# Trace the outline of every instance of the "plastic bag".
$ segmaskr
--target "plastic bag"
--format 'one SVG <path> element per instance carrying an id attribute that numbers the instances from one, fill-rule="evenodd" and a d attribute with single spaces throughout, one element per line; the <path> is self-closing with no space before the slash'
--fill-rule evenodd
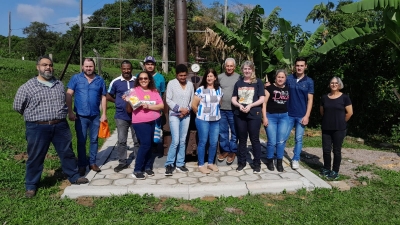
<path id="1" fill-rule="evenodd" d="M 100 122 L 100 125 L 98 135 L 99 138 L 106 138 L 110 137 L 110 132 L 109 128 L 108 123 L 107 121 L 102 121 L 104 122 Z"/>
<path id="2" fill-rule="evenodd" d="M 139 107 L 140 107 L 142 103 L 137 96 L 137 95 L 134 89 L 132 88 L 130 89 L 124 93 L 126 97 L 126 101 L 129 102 L 133 110 L 135 110 Z"/>
<path id="3" fill-rule="evenodd" d="M 153 142 L 156 143 L 161 143 L 163 139 L 163 132 L 161 128 L 161 124 L 160 124 L 156 122 L 161 120 L 156 120 L 155 130 L 154 131 L 154 135 Z"/>

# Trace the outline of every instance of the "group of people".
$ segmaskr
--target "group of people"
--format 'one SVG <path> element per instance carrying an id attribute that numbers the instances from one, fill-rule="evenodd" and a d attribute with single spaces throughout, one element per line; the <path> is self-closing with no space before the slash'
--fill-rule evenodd
<path id="1" fill-rule="evenodd" d="M 305 58 L 297 58 L 295 64 L 295 72 L 289 76 L 285 70 L 277 70 L 273 83 L 263 83 L 255 74 L 255 64 L 251 61 L 245 61 L 241 66 L 241 75 L 235 72 L 237 62 L 232 58 L 227 58 L 224 64 L 225 72 L 218 75 L 214 69 L 207 69 L 196 91 L 192 82 L 187 79 L 188 69 L 185 64 L 176 65 L 176 78 L 168 82 L 167 88 L 164 77 L 155 70 L 156 60 L 151 56 L 147 56 L 144 61 L 144 71 L 135 76 L 132 73 L 132 64 L 126 59 L 121 64 L 121 75 L 113 80 L 107 90 L 104 80 L 94 72 L 95 64 L 93 59 L 88 58 L 83 61 L 82 72 L 73 76 L 69 82 L 65 91 L 63 84 L 53 76 L 53 61 L 44 55 L 37 60 L 38 75 L 24 84 L 18 89 L 13 106 L 16 111 L 23 115 L 25 121 L 28 158 L 25 177 L 26 197 L 35 197 L 43 167 L 44 158 L 52 142 L 61 160 L 61 166 L 71 183 L 80 184 L 89 182 L 84 176 L 87 166 L 96 173 L 101 171 L 96 162 L 98 147 L 97 137 L 100 121 L 106 121 L 107 100 L 116 104 L 115 120 L 118 134 L 118 141 L 116 151 L 119 163 L 113 170 L 119 172 L 128 167 L 127 156 L 127 139 L 129 128 L 137 151 L 135 165 L 132 176 L 137 179 L 144 179 L 148 176 L 154 176 L 152 156 L 152 149 L 158 146 L 153 139 L 156 127 L 160 127 L 164 121 L 163 117 L 168 117 L 172 140 L 169 148 L 165 166 L 165 176 L 172 176 L 174 171 L 188 172 L 185 163 L 186 138 L 189 127 L 191 112 L 194 112 L 198 138 L 198 171 L 205 174 L 219 171 L 214 159 L 231 166 L 237 156 L 237 173 L 247 168 L 248 151 L 246 140 L 250 139 L 253 158 L 251 166 L 254 173 L 261 173 L 261 146 L 259 138 L 259 128 L 262 123 L 267 135 L 267 168 L 273 171 L 275 158 L 277 171 L 283 172 L 282 161 L 287 140 L 293 127 L 295 128 L 295 143 L 291 167 L 298 170 L 305 127 L 308 123 L 313 103 L 314 81 L 304 73 L 308 64 Z M 330 93 L 321 97 L 320 111 L 322 118 L 322 143 L 324 163 L 321 175 L 335 180 L 338 176 L 341 159 L 341 147 L 346 134 L 347 122 L 353 114 L 351 99 L 340 91 L 344 86 L 340 78 L 334 76 L 329 83 Z M 72 147 L 72 136 L 66 119 L 67 115 L 70 121 L 75 121 L 77 140 L 78 161 L 76 162 Z M 141 105 L 134 110 L 128 102 L 127 91 L 133 89 Z M 86 154 L 86 142 L 88 133 L 90 142 L 88 160 Z M 163 115 L 164 103 L 163 94 L 169 110 L 167 115 Z M 331 163 L 331 151 L 334 155 L 332 168 Z M 220 152 L 216 158 L 218 143 Z M 71 106 L 74 95 L 74 107 Z"/>

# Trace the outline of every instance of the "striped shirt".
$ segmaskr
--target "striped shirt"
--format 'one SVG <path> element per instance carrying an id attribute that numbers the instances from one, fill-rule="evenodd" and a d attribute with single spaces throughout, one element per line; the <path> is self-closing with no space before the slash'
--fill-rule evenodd
<path id="1" fill-rule="evenodd" d="M 191 109 L 191 104 L 193 99 L 194 91 L 194 87 L 192 82 L 188 81 L 187 82 L 184 90 L 183 88 L 182 88 L 179 81 L 176 78 L 168 82 L 166 97 L 166 101 L 171 111 L 170 110 L 170 115 L 173 116 L 179 116 L 179 109 L 184 108 Z"/>
<path id="2" fill-rule="evenodd" d="M 19 113 L 24 116 L 24 120 L 29 122 L 42 121 L 47 121 L 59 119 L 65 119 L 67 114 L 68 110 L 65 99 L 65 91 L 64 86 L 62 82 L 58 80 L 55 81 L 51 87 L 48 86 L 38 81 L 36 77 L 29 80 L 24 84 L 20 86 L 16 94 L 13 105 L 13 109 Z"/>
<path id="3" fill-rule="evenodd" d="M 206 89 L 202 86 L 196 90 L 195 95 L 199 97 L 201 99 L 199 103 L 198 110 L 196 117 L 201 120 L 208 121 L 217 121 L 221 118 L 220 111 L 220 102 L 223 95 L 223 94 L 220 87 L 218 90 L 212 89 Z"/>

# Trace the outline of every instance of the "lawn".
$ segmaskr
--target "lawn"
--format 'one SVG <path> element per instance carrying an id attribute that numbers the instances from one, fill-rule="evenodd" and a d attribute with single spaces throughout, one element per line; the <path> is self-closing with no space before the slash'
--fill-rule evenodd
<path id="1" fill-rule="evenodd" d="M 98 198 L 60 199 L 60 187 L 63 183 L 63 178 L 60 174 L 60 165 L 54 149 L 50 149 L 45 165 L 41 186 L 37 196 L 32 199 L 24 199 L 24 177 L 25 161 L 24 154 L 26 146 L 23 118 L 12 110 L 12 103 L 17 87 L 36 74 L 34 62 L 5 60 L 0 61 L 0 112 L 2 119 L 0 123 L 0 167 L 3 168 L 0 174 L 0 224 L 158 224 L 231 224 L 235 223 L 250 224 L 270 224 L 274 223 L 285 224 L 400 224 L 400 173 L 381 169 L 371 165 L 364 168 L 373 171 L 380 179 L 368 180 L 368 185 L 353 188 L 349 191 L 342 192 L 338 190 L 319 189 L 309 192 L 300 189 L 297 193 L 282 193 L 278 195 L 248 195 L 238 198 L 231 197 L 209 198 L 190 200 L 172 199 L 160 199 L 149 195 L 143 196 L 134 195 L 116 196 L 105 198 Z M 320 138 L 308 136 L 305 140 L 305 147 L 320 147 Z M 64 80 L 64 84 L 69 80 L 70 76 L 79 70 L 79 66 L 71 66 Z M 108 117 L 112 128 L 115 127 L 112 119 L 114 111 L 113 106 L 109 105 Z M 118 71 L 108 73 L 114 76 L 118 76 Z M 56 70 L 61 70 L 63 65 L 56 65 Z M 346 143 L 347 147 L 352 147 L 353 143 Z M 373 147 L 360 146 L 365 150 Z"/>

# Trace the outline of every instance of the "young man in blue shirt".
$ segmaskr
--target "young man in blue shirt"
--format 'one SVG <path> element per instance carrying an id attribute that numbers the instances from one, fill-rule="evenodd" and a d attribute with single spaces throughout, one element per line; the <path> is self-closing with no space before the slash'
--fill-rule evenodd
<path id="1" fill-rule="evenodd" d="M 106 97 L 108 101 L 115 103 L 116 111 L 114 118 L 115 118 L 117 129 L 118 134 L 117 155 L 119 161 L 119 165 L 113 169 L 115 172 L 119 172 L 129 166 L 127 162 L 127 140 L 129 128 L 131 129 L 132 138 L 134 143 L 134 147 L 138 149 L 139 145 L 136 135 L 135 131 L 132 125 L 132 113 L 128 113 L 126 110 L 126 102 L 122 98 L 126 91 L 134 87 L 134 84 L 136 77 L 132 75 L 132 65 L 130 61 L 124 60 L 121 64 L 121 75 L 113 80 L 110 84 L 107 95 Z"/>
<path id="2" fill-rule="evenodd" d="M 298 57 L 295 62 L 295 73 L 288 76 L 287 79 L 286 84 L 289 88 L 288 112 L 290 124 L 289 125 L 290 128 L 295 127 L 295 140 L 294 155 L 292 159 L 292 169 L 299 169 L 300 154 L 302 150 L 303 141 L 303 137 L 306 125 L 308 124 L 313 102 L 314 86 L 314 81 L 304 73 L 307 67 L 307 60 L 302 57 Z"/>
<path id="3" fill-rule="evenodd" d="M 82 69 L 82 73 L 77 74 L 72 77 L 67 86 L 66 101 L 68 108 L 68 116 L 70 121 L 75 121 L 75 127 L 77 138 L 78 165 L 80 174 L 85 175 L 87 163 L 86 154 L 86 143 L 88 131 L 89 131 L 90 148 L 89 153 L 90 157 L 89 162 L 90 169 L 96 172 L 101 172 L 100 168 L 96 164 L 96 160 L 98 148 L 98 133 L 100 122 L 107 121 L 106 112 L 107 107 L 106 96 L 106 89 L 105 80 L 95 73 L 95 65 L 94 60 L 90 58 L 86 58 L 83 62 Z M 72 111 L 72 96 L 74 96 L 74 107 Z M 102 109 L 102 112 L 100 113 L 99 105 Z"/>

